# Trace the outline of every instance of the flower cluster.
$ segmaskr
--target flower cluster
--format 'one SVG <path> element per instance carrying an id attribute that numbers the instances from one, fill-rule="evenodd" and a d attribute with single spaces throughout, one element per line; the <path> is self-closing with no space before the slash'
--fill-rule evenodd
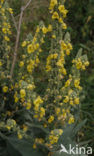
<path id="1" fill-rule="evenodd" d="M 50 144 L 54 144 L 58 142 L 59 137 L 62 135 L 63 131 L 62 129 L 57 129 L 53 131 L 54 130 L 52 130 L 49 136 L 49 140 Z"/>
<path id="2" fill-rule="evenodd" d="M 44 144 L 45 146 L 53 148 L 55 144 L 57 144 L 60 136 L 63 134 L 64 127 L 68 124 L 73 124 L 75 121 L 73 109 L 74 111 L 80 103 L 80 93 L 82 89 L 80 85 L 80 71 L 85 70 L 89 63 L 87 59 L 86 55 L 77 54 L 76 58 L 72 60 L 73 65 L 70 72 L 67 68 L 67 58 L 71 53 L 73 48 L 71 43 L 70 36 L 68 32 L 66 33 L 67 26 L 64 20 L 68 12 L 64 5 L 64 0 L 61 1 L 57 0 L 51 0 L 49 8 L 51 15 L 52 22 L 46 27 L 42 22 L 37 26 L 36 31 L 34 37 L 30 34 L 26 36 L 28 37 L 21 43 L 20 52 L 17 63 L 15 71 L 15 76 L 13 81 L 10 81 L 8 74 L 10 70 L 10 62 L 6 61 L 6 57 L 9 59 L 7 51 L 9 51 L 9 46 L 10 40 L 9 36 L 11 33 L 11 27 L 8 18 L 8 13 L 13 14 L 12 8 L 7 7 L 7 3 L 4 3 L 4 0 L 0 1 L 0 16 L 2 17 L 0 30 L 2 31 L 2 47 L 8 50 L 3 51 L 0 59 L 0 68 L 1 78 L 3 79 L 2 84 L 2 93 L 0 93 L 3 106 L 2 104 L 1 110 L 0 129 L 5 128 L 9 131 L 16 131 L 19 139 L 21 139 L 25 136 L 27 137 L 26 133 L 28 130 L 28 134 L 32 132 L 33 148 L 37 148 L 37 144 Z M 47 81 L 47 85 L 43 94 L 37 91 L 36 82 L 34 78 L 36 71 L 39 69 L 41 61 L 40 54 L 41 56 L 43 51 L 44 53 L 43 46 L 46 47 L 45 38 L 48 37 L 50 41 L 50 47 L 47 53 L 45 66 L 43 63 L 42 65 L 46 75 Z M 41 131 L 46 133 L 48 135 L 41 135 L 37 136 L 35 128 Z M 3 67 L 7 67 L 7 73 L 5 74 L 2 67 L 3 63 L 3 57 L 6 62 Z M 43 86 L 42 81 L 39 79 L 37 80 L 40 81 L 40 85 Z"/>
<path id="3" fill-rule="evenodd" d="M 9 6 L 4 5 L 4 1 L 1 1 L 0 10 L 0 15 L 2 18 L 2 22 L 1 20 L 2 24 L 2 30 L 3 40 L 7 42 L 11 41 L 10 40 L 9 35 L 11 35 L 11 27 L 8 17 L 7 19 L 8 13 L 13 14 L 13 12 L 12 8 L 7 7 Z"/>
<path id="4" fill-rule="evenodd" d="M 10 38 L 12 34 L 12 30 L 10 22 L 10 16 L 13 12 L 12 10 L 4 0 L 0 1 L 0 48 L 1 46 L 0 51 L 0 73 L 2 81 L 5 79 L 7 78 L 5 77 L 9 74 L 8 71 L 9 73 L 10 61 L 9 59 L 10 57 L 11 48 L 10 43 Z M 8 87 L 5 85 L 4 83 L 5 87 Z"/>
<path id="5" fill-rule="evenodd" d="M 89 64 L 89 62 L 84 60 L 84 59 L 79 58 L 72 61 L 72 63 L 74 63 L 77 69 L 80 69 L 85 70 L 86 68 Z"/>
<path id="6" fill-rule="evenodd" d="M 50 2 L 50 6 L 49 9 L 52 14 L 52 19 L 54 20 L 58 20 L 58 21 L 61 25 L 62 29 L 67 29 L 67 26 L 65 22 L 64 23 L 64 18 L 65 18 L 68 12 L 68 11 L 69 10 L 65 9 L 64 2 L 64 0 L 61 5 L 58 1 L 59 0 L 53 0 Z"/>

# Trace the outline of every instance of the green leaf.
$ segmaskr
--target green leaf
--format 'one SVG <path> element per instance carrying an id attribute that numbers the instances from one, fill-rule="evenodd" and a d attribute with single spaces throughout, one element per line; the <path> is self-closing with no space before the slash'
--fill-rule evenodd
<path id="1" fill-rule="evenodd" d="M 81 57 L 82 53 L 82 48 L 80 48 L 76 56 L 76 59 L 80 57 Z"/>
<path id="2" fill-rule="evenodd" d="M 31 33 L 30 32 L 27 36 L 27 40 L 31 40 L 32 42 L 33 38 L 33 37 Z"/>
<path id="3" fill-rule="evenodd" d="M 8 141 L 9 144 L 11 144 L 11 147 L 12 145 L 15 150 L 16 151 L 22 155 L 20 156 L 44 156 L 44 154 L 40 151 L 34 150 L 32 146 L 32 145 L 33 144 L 28 141 L 24 139 L 20 140 L 16 139 L 18 138 L 12 137 L 14 138 L 9 138 Z M 17 156 L 19 156 L 18 154 Z"/>
<path id="4" fill-rule="evenodd" d="M 81 47 L 89 51 L 90 51 L 90 47 L 89 49 L 86 45 L 83 44 L 80 44 Z"/>
<path id="5" fill-rule="evenodd" d="M 72 125 L 67 125 L 65 129 L 62 130 L 64 131 L 59 140 L 59 144 L 60 144 L 64 143 L 62 144 L 67 148 L 69 144 L 75 145 L 75 142 L 73 138 L 73 134 L 74 124 Z"/>
<path id="6" fill-rule="evenodd" d="M 55 152 L 52 156 L 69 156 L 71 155 L 63 152 L 60 153 L 60 151 Z"/>
<path id="7" fill-rule="evenodd" d="M 6 147 L 0 147 L 0 156 L 9 156 L 7 151 Z"/>
<path id="8" fill-rule="evenodd" d="M 40 21 L 39 24 L 40 27 L 43 27 L 44 26 L 44 22 L 42 21 Z"/>
<path id="9" fill-rule="evenodd" d="M 10 156 L 21 156 L 20 152 L 18 152 L 8 141 L 7 143 L 7 151 L 9 155 Z"/>
<path id="10" fill-rule="evenodd" d="M 80 129 L 84 126 L 87 120 L 85 118 L 85 120 L 78 124 L 76 123 L 77 124 L 67 125 L 65 129 L 62 130 L 64 131 L 60 138 L 58 143 L 60 144 L 64 143 L 62 144 L 67 148 L 69 144 L 70 144 L 74 146 L 76 144 L 75 139 L 75 137 Z"/>
<path id="11" fill-rule="evenodd" d="M 87 144 L 91 142 L 91 140 L 87 140 L 87 141 L 80 142 L 79 145 L 80 146 L 84 146 L 89 145 Z"/>
<path id="12" fill-rule="evenodd" d="M 26 123 L 32 130 L 33 128 L 34 133 L 39 135 L 39 133 L 41 133 L 47 135 L 49 134 L 49 131 L 44 128 L 43 126 L 35 124 Z"/>
<path id="13" fill-rule="evenodd" d="M 28 83 L 24 81 L 23 80 L 21 84 L 23 88 L 26 88 L 28 84 L 26 84 Z"/>
<path id="14" fill-rule="evenodd" d="M 87 55 L 83 55 L 81 58 L 85 61 L 89 60 L 88 59 Z"/>
<path id="15" fill-rule="evenodd" d="M 78 124 L 78 126 L 77 124 L 73 130 L 73 136 L 75 136 L 78 132 L 85 124 L 87 120 L 86 118 L 85 120 Z"/>
<path id="16" fill-rule="evenodd" d="M 64 41 L 68 42 L 72 41 L 70 39 L 70 33 L 68 32 L 67 31 L 64 37 Z"/>

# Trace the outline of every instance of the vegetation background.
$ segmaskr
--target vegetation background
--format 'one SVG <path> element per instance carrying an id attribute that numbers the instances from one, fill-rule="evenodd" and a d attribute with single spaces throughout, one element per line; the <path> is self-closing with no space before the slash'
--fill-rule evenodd
<path id="1" fill-rule="evenodd" d="M 72 57 L 76 55 L 76 51 L 81 47 L 85 50 L 83 52 L 87 54 L 89 59 L 90 65 L 88 68 L 88 70 L 83 73 L 82 74 L 82 83 L 84 90 L 84 95 L 83 93 L 82 98 L 81 115 L 81 120 L 87 119 L 87 121 L 85 125 L 81 130 L 78 135 L 79 135 L 82 141 L 89 141 L 90 146 L 94 147 L 94 0 L 67 0 L 66 3 L 66 7 L 69 11 L 67 19 L 68 29 L 68 31 L 71 33 L 71 37 L 74 48 L 71 58 Z M 35 30 L 40 21 L 43 21 L 47 25 L 50 21 L 48 10 L 49 0 L 32 0 L 32 2 L 26 11 L 25 11 L 23 19 L 21 40 L 21 42 L 26 35 L 30 30 L 33 34 Z M 17 20 L 19 16 L 21 5 L 28 0 L 8 0 L 10 7 L 12 7 L 14 11 L 14 15 L 16 19 Z M 39 66 L 39 70 L 36 72 L 35 70 L 35 78 L 37 74 L 41 75 L 40 73 L 42 69 Z M 37 92 L 42 92 L 43 94 L 43 89 L 45 86 L 40 87 L 42 88 L 38 88 Z M 45 54 L 43 54 L 42 59 L 45 57 L 47 48 L 46 50 L 45 48 Z M 36 79 L 36 83 L 39 87 L 38 81 L 38 79 Z M 46 41 L 46 42 L 49 46 L 49 42 Z M 46 81 L 42 79 L 41 81 Z"/>

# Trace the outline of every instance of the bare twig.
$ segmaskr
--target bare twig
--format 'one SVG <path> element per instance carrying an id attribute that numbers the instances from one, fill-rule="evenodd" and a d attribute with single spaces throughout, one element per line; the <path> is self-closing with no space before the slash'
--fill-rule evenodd
<path id="1" fill-rule="evenodd" d="M 17 32 L 17 25 L 14 17 L 12 13 L 11 15 L 12 19 L 16 30 Z"/>
<path id="2" fill-rule="evenodd" d="M 23 13 L 23 9 L 21 9 L 21 11 L 19 21 L 17 32 L 16 40 L 14 52 L 13 60 L 10 73 L 11 78 L 12 78 L 15 65 L 17 56 L 18 45 L 20 36 L 20 31 L 22 20 Z"/>
<path id="3" fill-rule="evenodd" d="M 24 10 L 28 7 L 32 0 L 29 0 L 27 4 L 24 6 Z"/>
<path id="4" fill-rule="evenodd" d="M 20 36 L 20 32 L 22 21 L 23 14 L 24 10 L 28 7 L 32 0 L 29 0 L 29 1 L 26 5 L 21 8 L 21 11 L 18 25 L 17 32 L 16 40 L 15 45 L 14 53 L 13 60 L 10 73 L 10 78 L 12 79 L 13 74 L 16 61 L 18 48 L 19 40 Z"/>

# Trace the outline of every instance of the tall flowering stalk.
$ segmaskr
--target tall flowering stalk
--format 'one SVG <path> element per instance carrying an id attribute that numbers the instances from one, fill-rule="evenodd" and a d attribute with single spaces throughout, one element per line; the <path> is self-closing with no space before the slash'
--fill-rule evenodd
<path id="1" fill-rule="evenodd" d="M 13 107 L 9 110 L 10 107 L 6 108 L 5 112 L 6 116 L 1 118 L 1 127 L 5 128 L 10 131 L 16 131 L 20 140 L 24 137 L 30 137 L 28 134 L 32 133 L 33 148 L 36 148 L 38 143 L 44 145 L 48 148 L 53 148 L 57 144 L 59 139 L 63 132 L 64 127 L 68 124 L 72 124 L 75 122 L 74 113 L 75 108 L 77 108 L 80 103 L 80 98 L 79 96 L 82 89 L 80 85 L 80 71 L 85 70 L 89 63 L 87 59 L 86 55 L 81 56 L 81 49 L 78 53 L 75 59 L 72 60 L 72 67 L 70 71 L 67 68 L 67 58 L 71 54 L 73 47 L 71 43 L 70 36 L 67 30 L 67 26 L 65 22 L 66 17 L 68 12 L 64 5 L 65 0 L 50 0 L 49 10 L 51 15 L 51 23 L 47 27 L 42 23 L 40 23 L 36 30 L 34 37 L 30 34 L 27 36 L 26 40 L 22 41 L 21 48 L 22 51 L 20 56 L 20 60 L 18 64 L 18 71 L 16 81 L 10 83 L 10 85 L 7 84 L 2 86 L 2 90 L 7 99 L 7 95 L 4 93 L 12 94 L 13 103 Z M 33 73 L 35 68 L 37 68 L 40 64 L 40 56 L 43 52 L 42 47 L 43 43 L 46 47 L 45 38 L 45 37 L 50 36 L 50 40 L 51 46 L 46 59 L 45 71 L 46 71 L 48 78 L 48 85 L 43 96 L 36 93 L 36 87 L 34 83 L 34 78 Z M 4 38 L 8 43 L 9 38 L 5 34 L 10 31 L 6 29 L 6 23 L 5 26 L 2 25 L 2 31 L 4 34 Z M 24 114 L 28 114 L 29 118 L 25 116 L 19 118 L 19 112 L 24 112 Z M 38 136 L 34 130 L 41 130 L 41 132 Z M 6 11 L 0 8 L 0 12 L 2 15 Z M 7 10 L 12 13 L 12 8 Z M 46 135 L 41 134 L 46 133 Z M 2 66 L 2 61 L 1 64 L 0 66 Z"/>
<path id="2" fill-rule="evenodd" d="M 25 64 L 25 67 L 23 61 L 20 62 L 20 66 L 24 66 L 25 70 L 27 69 L 27 73 L 31 73 L 32 77 L 32 81 L 33 81 L 33 76 L 32 72 L 34 71 L 34 67 L 36 67 L 39 63 L 39 55 L 42 51 L 41 47 L 44 42 L 44 39 L 47 34 L 50 34 L 51 40 L 51 46 L 46 60 L 46 65 L 45 69 L 49 76 L 48 77 L 48 86 L 43 97 L 42 97 L 34 92 L 32 86 L 32 93 L 30 97 L 29 102 L 29 104 L 33 114 L 33 120 L 35 124 L 38 124 L 48 130 L 48 135 L 44 138 L 40 138 L 42 137 L 35 138 L 34 148 L 35 148 L 37 143 L 42 143 L 49 147 L 57 143 L 60 136 L 63 132 L 63 128 L 67 125 L 65 124 L 70 124 L 74 123 L 75 119 L 72 112 L 73 107 L 75 109 L 80 102 L 79 94 L 82 89 L 80 85 L 80 70 L 85 70 L 85 69 L 87 65 L 88 67 L 89 63 L 86 58 L 88 57 L 79 55 L 81 53 L 81 49 L 77 57 L 72 61 L 73 65 L 71 73 L 67 73 L 66 58 L 70 55 L 73 48 L 70 40 L 70 36 L 69 33 L 66 33 L 67 26 L 64 20 L 66 17 L 68 11 L 66 10 L 64 5 L 64 1 L 51 0 L 50 3 L 49 10 L 51 14 L 51 16 L 52 22 L 47 27 L 42 24 L 40 24 L 37 28 L 35 35 L 32 41 L 28 40 L 22 43 L 22 47 L 25 47 L 25 52 L 29 54 L 29 58 L 27 62 L 27 66 Z M 25 101 L 26 92 L 26 90 L 21 90 L 20 94 L 22 94 L 22 101 Z M 27 79 L 28 78 L 28 74 L 26 74 Z M 22 78 L 26 80 L 25 76 Z M 27 106 L 28 102 L 25 102 Z M 34 81 L 33 83 L 34 86 Z"/>

